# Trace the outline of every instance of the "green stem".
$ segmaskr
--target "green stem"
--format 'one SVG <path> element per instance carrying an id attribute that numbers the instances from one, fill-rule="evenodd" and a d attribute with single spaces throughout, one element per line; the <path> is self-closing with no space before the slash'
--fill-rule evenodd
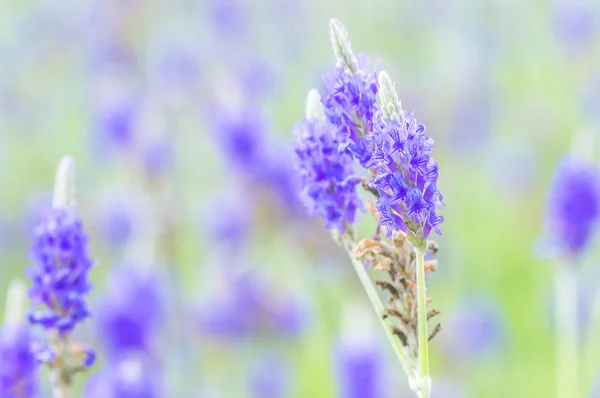
<path id="1" fill-rule="evenodd" d="M 415 374 L 410 364 L 400 340 L 394 336 L 391 330 L 381 316 L 385 308 L 381 302 L 377 291 L 369 276 L 364 264 L 353 257 L 352 252 L 354 244 L 346 234 L 341 236 L 343 245 L 348 252 L 354 268 L 375 312 L 378 320 L 395 352 L 396 356 L 409 379 L 409 383 L 412 385 L 415 378 Z"/>
<path id="2" fill-rule="evenodd" d="M 377 292 L 363 264 L 355 259 L 351 258 L 353 266 L 376 313 L 380 324 L 384 330 L 386 335 L 392 346 L 398 359 L 401 364 L 404 371 L 411 380 L 415 377 L 414 372 L 409 363 L 401 343 L 400 340 L 395 337 L 383 319 L 381 314 L 383 313 L 384 309 Z"/>
<path id="3" fill-rule="evenodd" d="M 594 372 L 600 367 L 600 347 L 596 344 L 597 338 L 600 334 L 600 290 L 597 290 L 593 303 L 589 325 L 586 335 L 584 359 L 586 372 L 583 385 L 588 387 L 592 384 L 595 374 Z"/>
<path id="4" fill-rule="evenodd" d="M 428 398 L 430 390 L 429 362 L 428 349 L 427 311 L 427 303 L 424 260 L 425 250 L 415 248 L 416 254 L 416 271 L 417 285 L 418 307 L 418 336 L 419 358 L 420 377 L 422 382 L 420 386 L 420 398 Z"/>
<path id="5" fill-rule="evenodd" d="M 571 264 L 567 263 L 560 266 L 557 273 L 556 288 L 556 366 L 557 398 L 575 398 L 579 397 L 578 368 L 578 340 L 577 313 L 577 284 L 575 271 Z"/>
<path id="6" fill-rule="evenodd" d="M 56 353 L 57 357 L 55 362 L 49 370 L 49 377 L 52 388 L 52 392 L 53 398 L 70 398 L 70 370 L 68 367 L 70 362 L 68 349 L 69 343 L 69 339 L 67 335 L 62 337 L 56 332 L 52 340 L 53 340 L 53 344 L 56 348 Z"/>

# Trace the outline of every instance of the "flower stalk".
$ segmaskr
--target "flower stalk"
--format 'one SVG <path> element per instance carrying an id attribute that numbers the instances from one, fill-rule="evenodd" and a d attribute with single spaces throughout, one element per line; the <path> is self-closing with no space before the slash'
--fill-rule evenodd
<path id="1" fill-rule="evenodd" d="M 556 378 L 557 398 L 562 398 L 579 397 L 578 346 L 577 305 L 577 283 L 575 269 L 568 263 L 559 265 L 557 274 L 556 283 Z"/>
<path id="2" fill-rule="evenodd" d="M 90 316 L 86 301 L 86 297 L 92 287 L 88 280 L 90 268 L 95 264 L 88 254 L 87 237 L 83 229 L 83 225 L 75 211 L 75 165 L 72 156 L 65 156 L 61 160 L 57 168 L 53 197 L 53 208 L 41 221 L 34 231 L 34 237 L 30 256 L 35 266 L 28 270 L 28 276 L 32 283 L 29 293 L 33 306 L 28 315 L 30 324 L 42 327 L 47 333 L 47 340 L 34 348 L 37 361 L 47 364 L 53 397 L 58 398 L 69 398 L 72 393 L 72 382 L 74 375 L 92 366 L 95 360 L 94 350 L 79 344 L 73 344 L 70 339 L 71 334 L 76 326 Z"/>
<path id="3" fill-rule="evenodd" d="M 415 249 L 416 255 L 417 292 L 418 300 L 418 334 L 419 356 L 419 375 L 420 381 L 419 389 L 421 398 L 429 398 L 430 389 L 431 382 L 429 372 L 429 364 L 428 343 L 429 337 L 427 323 L 427 303 L 424 260 L 425 249 Z"/>
<path id="4" fill-rule="evenodd" d="M 372 72 L 366 54 L 353 55 L 347 32 L 339 21 L 334 19 L 330 23 L 330 37 L 337 64 L 324 78 L 327 94 L 322 100 L 315 90 L 308 95 L 306 118 L 295 128 L 298 139 L 295 152 L 302 189 L 300 196 L 309 214 L 324 218 L 326 229 L 332 229 L 335 238 L 349 254 L 354 268 L 405 373 L 412 389 L 420 398 L 429 398 L 431 382 L 429 372 L 428 341 L 442 328 L 440 323 L 429 333 L 426 322 L 440 312 L 435 310 L 427 311 L 425 272 L 433 272 L 437 264 L 434 260 L 424 261 L 427 253 L 435 254 L 438 245 L 427 240 L 432 230 L 441 235 L 440 225 L 444 218 L 436 212 L 443 207 L 443 198 L 437 188 L 438 166 L 431 154 L 434 144 L 433 139 L 425 134 L 425 126 L 410 113 L 403 110 L 392 80 L 385 72 L 379 72 L 377 64 Z M 374 196 L 374 201 L 366 201 L 369 212 L 377 222 L 377 228 L 369 239 L 355 240 L 352 228 L 357 211 L 366 206 L 355 190 L 359 185 Z M 357 163 L 370 178 L 362 177 L 353 169 Z M 366 268 L 381 273 L 373 280 Z M 388 298 L 385 302 L 379 293 Z"/>

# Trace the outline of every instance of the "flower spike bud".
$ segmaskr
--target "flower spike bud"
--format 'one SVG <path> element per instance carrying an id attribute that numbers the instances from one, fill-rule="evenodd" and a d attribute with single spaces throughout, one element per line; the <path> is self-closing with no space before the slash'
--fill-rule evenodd
<path id="1" fill-rule="evenodd" d="M 24 321 L 24 303 L 26 299 L 26 288 L 24 282 L 19 279 L 15 279 L 10 282 L 7 292 L 5 308 L 5 320 L 4 324 L 18 325 Z"/>
<path id="2" fill-rule="evenodd" d="M 333 18 L 330 22 L 330 37 L 334 53 L 338 61 L 338 66 L 346 66 L 351 74 L 355 75 L 358 71 L 358 63 L 352 51 L 350 42 L 348 38 L 348 34 L 346 30 L 339 20 Z"/>
<path id="3" fill-rule="evenodd" d="M 389 76 L 385 71 L 379 72 L 378 81 L 378 99 L 382 112 L 387 119 L 390 120 L 400 121 L 401 109 L 401 104 L 396 93 L 394 85 Z"/>
<path id="4" fill-rule="evenodd" d="M 57 168 L 53 196 L 53 208 L 74 208 L 76 205 L 75 169 L 75 163 L 73 157 L 69 155 L 65 155 L 60 161 Z"/>
<path id="5" fill-rule="evenodd" d="M 323 104 L 321 101 L 321 97 L 316 89 L 311 89 L 308 93 L 306 103 L 306 118 L 309 119 L 325 120 L 325 109 Z"/>

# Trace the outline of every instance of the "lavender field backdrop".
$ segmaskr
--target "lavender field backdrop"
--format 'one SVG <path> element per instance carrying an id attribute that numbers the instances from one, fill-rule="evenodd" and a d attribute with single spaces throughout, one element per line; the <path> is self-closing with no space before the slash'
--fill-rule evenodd
<path id="1" fill-rule="evenodd" d="M 346 254 L 323 227 L 323 220 L 308 217 L 301 201 L 293 151 L 294 127 L 304 116 L 306 94 L 310 88 L 324 89 L 322 75 L 336 65 L 329 38 L 329 19 L 343 20 L 355 50 L 369 53 L 394 80 L 403 107 L 419 116 L 434 141 L 445 205 L 443 236 L 430 236 L 439 244 L 438 269 L 428 280 L 428 290 L 444 327 L 430 343 L 432 398 L 555 397 L 554 281 L 557 267 L 556 244 L 548 236 L 546 214 L 554 172 L 565 155 L 575 154 L 596 164 L 600 159 L 600 4 L 591 0 L 522 1 L 410 0 L 335 1 L 331 0 L 0 0 L 0 298 L 0 320 L 5 317 L 4 292 L 16 277 L 31 286 L 26 274 L 39 219 L 51 208 L 56 166 L 63 155 L 72 155 L 76 162 L 77 210 L 88 237 L 92 288 L 87 299 L 91 316 L 75 328 L 74 337 L 95 349 L 97 363 L 74 379 L 73 397 L 409 398 L 414 396 L 380 328 Z M 590 242 L 577 267 L 580 397 L 599 397 L 600 327 L 600 249 L 591 232 Z M 52 397 L 46 369 L 37 370 L 38 397 Z M 374 227 L 366 212 L 359 212 L 355 229 L 367 236 Z"/>

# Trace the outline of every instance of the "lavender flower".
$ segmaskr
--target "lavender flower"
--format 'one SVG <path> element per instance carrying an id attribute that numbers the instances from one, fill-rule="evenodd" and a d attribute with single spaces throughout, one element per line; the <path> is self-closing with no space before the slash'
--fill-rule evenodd
<path id="1" fill-rule="evenodd" d="M 0 396 L 6 398 L 30 398 L 34 396 L 37 389 L 36 376 L 37 363 L 31 349 L 32 340 L 29 332 L 25 325 L 20 325 L 9 324 L 0 329 Z"/>
<path id="2" fill-rule="evenodd" d="M 85 398 L 157 398 L 163 396 L 157 370 L 135 356 L 123 359 L 117 363 L 112 365 L 90 379 L 85 391 Z"/>
<path id="3" fill-rule="evenodd" d="M 546 234 L 560 254 L 567 256 L 580 254 L 587 246 L 595 231 L 600 213 L 600 175 L 597 168 L 593 165 L 574 157 L 567 157 L 561 161 L 555 173 L 550 189 L 546 218 Z"/>
<path id="4" fill-rule="evenodd" d="M 133 204 L 128 202 L 125 198 L 111 198 L 110 200 L 102 204 L 98 212 L 97 222 L 106 241 L 111 247 L 123 247 L 131 238 L 134 227 L 135 217 L 133 209 Z"/>
<path id="5" fill-rule="evenodd" d="M 375 65 L 374 72 L 369 72 L 369 61 L 366 54 L 360 54 L 355 58 L 350 47 L 346 32 L 338 21 L 334 20 L 331 23 L 333 48 L 339 61 L 338 66 L 324 77 L 327 95 L 323 102 L 325 106 L 327 118 L 332 125 L 336 127 L 337 133 L 345 139 L 341 148 L 347 148 L 363 167 L 367 167 L 371 154 L 371 145 L 364 137 L 373 130 L 372 120 L 376 109 L 377 81 L 378 61 Z"/>
<path id="6" fill-rule="evenodd" d="M 17 279 L 9 285 L 6 300 L 5 322 L 0 331 L 0 396 L 7 398 L 30 398 L 34 396 L 37 390 L 37 366 L 36 359 L 32 351 L 32 339 L 28 327 L 22 323 L 22 309 L 26 291 L 24 284 Z"/>
<path id="7" fill-rule="evenodd" d="M 441 234 L 439 226 L 443 221 L 443 217 L 437 214 L 437 210 L 443 207 L 442 197 L 437 189 L 438 165 L 431 157 L 434 141 L 425 134 L 425 126 L 418 121 L 411 112 L 401 111 L 393 85 L 386 73 L 382 72 L 379 79 L 381 110 L 375 114 L 373 134 L 368 138 L 373 142 L 374 152 L 369 165 L 377 172 L 371 183 L 379 192 L 380 196 L 376 205 L 381 214 L 380 224 L 387 226 L 389 237 L 393 230 L 400 230 L 406 233 L 415 247 L 423 246 L 432 229 Z"/>
<path id="8" fill-rule="evenodd" d="M 110 279 L 111 290 L 109 294 L 100 304 L 97 313 L 98 336 L 110 361 L 115 361 L 132 353 L 145 355 L 151 353 L 153 340 L 161 329 L 161 323 L 164 319 L 164 301 L 159 282 L 155 275 L 137 267 L 128 267 L 115 271 Z"/>
<path id="9" fill-rule="evenodd" d="M 381 395 L 379 379 L 382 371 L 381 362 L 377 352 L 369 349 L 364 350 L 360 348 L 347 346 L 343 347 L 339 347 L 337 352 L 339 386 L 340 390 L 340 398 L 374 398 L 383 396 Z"/>
<path id="10" fill-rule="evenodd" d="M 84 298 L 91 288 L 88 278 L 89 271 L 93 263 L 89 255 L 86 235 L 81 221 L 74 211 L 66 208 L 55 208 L 49 212 L 34 231 L 34 242 L 30 253 L 30 257 L 37 267 L 29 269 L 28 275 L 32 283 L 30 294 L 34 306 L 42 306 L 43 308 L 31 312 L 29 316 L 31 324 L 40 324 L 46 329 L 56 329 L 62 335 L 71 332 L 77 323 L 81 322 L 90 315 Z"/>
<path id="11" fill-rule="evenodd" d="M 343 141 L 334 125 L 320 118 L 319 113 L 323 114 L 322 105 L 319 109 L 319 97 L 316 90 L 311 90 L 307 104 L 307 118 L 295 127 L 298 140 L 295 151 L 297 166 L 301 180 L 301 198 L 310 215 L 318 216 L 324 219 L 326 228 L 335 227 L 341 230 L 345 230 L 345 224 L 354 223 L 356 210 L 363 206 L 356 192 L 356 185 L 362 180 L 354 174 L 352 154 L 348 150 L 340 149 Z"/>
<path id="12" fill-rule="evenodd" d="M 219 338 L 238 340 L 250 338 L 258 334 L 263 333 L 289 338 L 295 338 L 301 333 L 304 322 L 304 313 L 297 302 L 286 296 L 273 297 L 263 282 L 254 273 L 244 273 L 234 277 L 229 283 L 230 293 L 209 305 L 200 312 L 200 330 L 205 334 Z"/>
<path id="13" fill-rule="evenodd" d="M 593 2 L 584 0 L 582 1 L 568 1 L 560 0 L 554 5 L 553 16 L 553 26 L 557 38 L 566 49 L 582 47 L 590 44 L 593 40 L 595 31 L 597 27 L 596 12 Z"/>
<path id="14" fill-rule="evenodd" d="M 262 398 L 281 398 L 289 396 L 288 388 L 289 380 L 289 370 L 286 358 L 276 355 L 266 355 L 255 361 L 250 371 L 249 378 L 251 397 Z"/>
<path id="15" fill-rule="evenodd" d="M 242 111 L 237 112 L 218 110 L 216 118 L 214 120 L 214 129 L 218 142 L 223 153 L 230 162 L 231 166 L 247 173 L 258 174 L 260 165 L 265 161 L 262 157 L 264 150 L 264 138 L 268 131 L 267 125 L 256 109 L 247 109 Z"/>
<path id="16" fill-rule="evenodd" d="M 74 160 L 68 155 L 60 160 L 56 176 L 53 200 L 53 208 L 42 220 L 34 232 L 34 243 L 29 255 L 37 267 L 28 269 L 28 276 L 32 283 L 29 294 L 34 308 L 29 313 L 29 322 L 34 325 L 41 325 L 48 333 L 47 341 L 36 349 L 36 357 L 39 362 L 47 363 L 54 396 L 60 398 L 70 395 L 70 389 L 74 375 L 92 366 L 95 361 L 96 356 L 93 350 L 70 341 L 70 335 L 76 325 L 88 317 L 89 313 L 85 299 L 91 287 L 87 277 L 93 264 L 88 252 L 87 238 L 81 221 L 75 212 L 75 171 Z"/>
<path id="17" fill-rule="evenodd" d="M 102 143 L 111 148 L 114 146 L 118 148 L 124 148 L 130 146 L 133 139 L 136 114 L 138 109 L 136 104 L 128 100 L 117 100 L 104 106 L 104 108 L 97 111 L 95 117 L 95 124 L 97 139 Z"/>
<path id="18" fill-rule="evenodd" d="M 342 323 L 342 336 L 334 352 L 334 364 L 339 384 L 339 398 L 375 398 L 382 397 L 382 389 L 383 359 L 378 348 L 370 312 L 359 303 L 344 308 Z"/>
<path id="19" fill-rule="evenodd" d="M 450 319 L 447 329 L 451 332 L 445 335 L 441 338 L 446 344 L 448 354 L 455 360 L 465 359 L 466 360 L 474 360 L 482 358 L 495 351 L 502 345 L 504 335 L 502 314 L 496 303 L 486 296 L 477 296 L 473 295 L 465 299 L 463 304 L 459 305 L 460 310 L 453 315 Z"/>

